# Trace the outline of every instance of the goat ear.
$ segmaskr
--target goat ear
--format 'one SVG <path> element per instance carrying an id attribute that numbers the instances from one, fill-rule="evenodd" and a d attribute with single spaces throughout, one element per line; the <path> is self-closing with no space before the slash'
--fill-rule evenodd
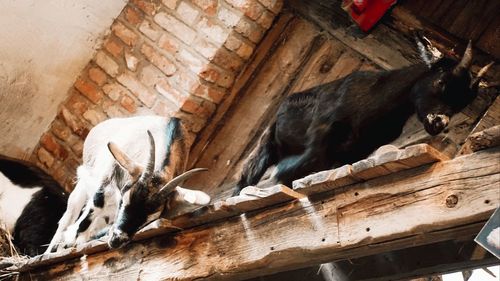
<path id="1" fill-rule="evenodd" d="M 159 190 L 158 194 L 162 199 L 163 200 L 180 184 L 181 184 L 186 180 L 193 176 L 194 174 L 205 171 L 209 170 L 205 168 L 196 168 L 185 172 L 171 180 L 167 183 Z"/>
<path id="2" fill-rule="evenodd" d="M 143 168 L 130 159 L 129 156 L 124 153 L 115 143 L 111 142 L 109 142 L 107 146 L 112 155 L 119 165 L 128 172 L 135 182 L 137 180 L 142 173 L 143 169 Z"/>
<path id="3" fill-rule="evenodd" d="M 429 39 L 422 35 L 418 32 L 414 32 L 414 36 L 420 55 L 421 59 L 425 62 L 428 67 L 431 68 L 434 63 L 435 63 L 443 57 L 443 54 L 438 49 L 434 47 L 432 43 Z"/>

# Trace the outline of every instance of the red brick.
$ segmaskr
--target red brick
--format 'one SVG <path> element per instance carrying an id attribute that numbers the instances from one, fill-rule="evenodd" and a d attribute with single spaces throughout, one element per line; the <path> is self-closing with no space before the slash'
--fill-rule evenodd
<path id="1" fill-rule="evenodd" d="M 115 118 L 124 117 L 129 115 L 129 113 L 124 110 L 123 109 L 122 107 L 115 105 L 117 104 L 113 102 L 108 100 L 105 100 L 102 105 L 102 107 L 104 111 L 109 118 Z"/>
<path id="2" fill-rule="evenodd" d="M 236 53 L 242 58 L 245 60 L 248 60 L 251 56 L 253 54 L 254 48 L 251 46 L 245 43 L 243 43 L 237 51 Z"/>
<path id="3" fill-rule="evenodd" d="M 274 20 L 275 16 L 271 12 L 267 11 L 265 11 L 259 18 L 256 22 L 262 27 L 266 30 L 270 28 Z"/>
<path id="4" fill-rule="evenodd" d="M 163 28 L 185 43 L 191 45 L 194 40 L 196 36 L 196 32 L 190 27 L 172 16 L 165 13 L 158 13 L 154 18 L 155 22 Z"/>
<path id="5" fill-rule="evenodd" d="M 205 58 L 209 60 L 212 60 L 219 48 L 211 44 L 202 38 L 198 38 L 194 41 L 193 45 L 194 49 L 199 53 Z"/>
<path id="6" fill-rule="evenodd" d="M 143 44 L 141 49 L 141 53 L 145 55 L 146 59 L 161 70 L 164 74 L 168 76 L 172 76 L 176 71 L 177 69 L 175 65 L 167 58 L 161 54 L 155 51 L 154 48 L 146 44 Z"/>
<path id="7" fill-rule="evenodd" d="M 159 6 L 160 6 L 158 2 L 153 0 L 131 0 L 130 2 L 134 4 L 141 10 L 145 13 L 149 15 L 153 16 L 159 8 Z"/>
<path id="8" fill-rule="evenodd" d="M 246 6 L 245 8 L 245 12 L 244 12 L 246 16 L 255 21 L 256 20 L 261 16 L 266 9 L 256 1 L 249 1 Z"/>
<path id="9" fill-rule="evenodd" d="M 106 119 L 106 115 L 102 112 L 100 110 L 90 109 L 84 113 L 83 116 L 87 121 L 88 121 L 94 126 L 103 121 Z"/>
<path id="10" fill-rule="evenodd" d="M 91 80 L 100 86 L 101 86 L 105 84 L 107 80 L 107 75 L 100 69 L 96 67 L 94 67 L 89 69 L 89 76 L 90 80 Z"/>
<path id="11" fill-rule="evenodd" d="M 139 24 L 143 20 L 143 16 L 140 12 L 135 9 L 131 7 L 126 7 L 124 11 L 126 21 L 135 26 Z"/>
<path id="12" fill-rule="evenodd" d="M 174 10 L 176 7 L 178 0 L 162 0 L 162 3 L 168 8 Z"/>
<path id="13" fill-rule="evenodd" d="M 173 113 L 178 110 L 178 107 L 166 100 L 159 99 L 156 104 L 152 107 L 153 112 L 161 116 L 171 116 L 172 114 Z"/>
<path id="14" fill-rule="evenodd" d="M 83 149 L 84 143 L 82 140 L 79 140 L 71 146 L 71 150 L 74 152 L 77 157 L 81 158 L 83 153 Z"/>
<path id="15" fill-rule="evenodd" d="M 212 103 L 208 101 L 193 97 L 188 98 L 182 105 L 180 109 L 186 112 L 191 113 L 202 118 L 207 118 L 211 116 L 215 110 L 216 106 Z"/>
<path id="16" fill-rule="evenodd" d="M 135 113 L 137 109 L 137 107 L 135 101 L 129 96 L 125 96 L 127 95 L 123 96 L 119 104 L 129 112 L 131 113 Z"/>
<path id="17" fill-rule="evenodd" d="M 177 16 L 184 22 L 189 25 L 192 25 L 198 16 L 199 15 L 199 11 L 195 8 L 183 1 L 179 5 L 176 11 Z"/>
<path id="18" fill-rule="evenodd" d="M 214 63 L 219 66 L 225 69 L 237 72 L 240 70 L 243 65 L 243 60 L 235 54 L 231 52 L 230 52 L 224 48 L 221 48 L 217 53 L 213 60 Z"/>
<path id="19" fill-rule="evenodd" d="M 200 77 L 205 80 L 209 82 L 215 83 L 219 78 L 220 76 L 220 72 L 214 68 L 210 66 L 206 66 L 199 74 Z"/>
<path id="20" fill-rule="evenodd" d="M 260 0 L 258 1 L 264 5 L 264 6 L 270 10 L 275 14 L 278 14 L 281 10 L 283 6 L 283 0 Z"/>
<path id="21" fill-rule="evenodd" d="M 221 7 L 218 12 L 217 16 L 226 26 L 231 28 L 235 26 L 240 20 L 242 16 L 241 12 L 228 9 L 224 7 Z"/>
<path id="22" fill-rule="evenodd" d="M 132 46 L 136 44 L 138 40 L 138 35 L 121 23 L 116 21 L 115 22 L 111 28 L 114 34 L 119 38 L 126 44 L 130 46 Z"/>
<path id="23" fill-rule="evenodd" d="M 167 80 L 161 80 L 156 83 L 155 88 L 158 93 L 159 93 L 174 104 L 177 105 L 177 109 L 189 96 L 189 95 L 183 92 L 178 90 L 170 85 Z"/>
<path id="24" fill-rule="evenodd" d="M 235 78 L 233 74 L 231 73 L 221 73 L 221 75 L 217 81 L 217 85 L 218 85 L 224 88 L 229 88 L 233 85 Z"/>
<path id="25" fill-rule="evenodd" d="M 65 103 L 65 104 L 71 111 L 72 112 L 78 115 L 81 115 L 88 109 L 90 102 L 82 96 L 79 92 L 75 91 L 72 91 L 72 93 L 70 97 Z"/>
<path id="26" fill-rule="evenodd" d="M 127 89 L 120 85 L 116 83 L 111 83 L 113 84 L 108 84 L 103 87 L 103 90 L 104 92 L 111 100 L 116 101 L 123 95 L 130 94 L 130 93 Z"/>
<path id="27" fill-rule="evenodd" d="M 81 93 L 85 96 L 91 101 L 96 104 L 101 100 L 102 96 L 102 92 L 100 91 L 96 85 L 89 81 L 79 78 L 75 83 L 75 88 Z"/>
<path id="28" fill-rule="evenodd" d="M 229 34 L 228 30 L 222 27 L 213 21 L 208 19 L 209 18 L 203 18 L 197 23 L 196 28 L 198 32 L 203 34 L 209 39 L 220 46 L 225 42 Z"/>
<path id="29" fill-rule="evenodd" d="M 216 14 L 218 5 L 218 1 L 216 0 L 193 0 L 193 3 L 202 9 L 207 15 L 212 16 Z"/>
<path id="30" fill-rule="evenodd" d="M 61 118 L 62 118 L 68 127 L 70 127 L 72 131 L 82 139 L 86 139 L 85 138 L 90 130 L 85 126 L 85 124 L 72 114 L 71 113 L 67 108 L 63 107 L 62 106 L 60 113 Z"/>
<path id="31" fill-rule="evenodd" d="M 121 75 L 116 78 L 121 84 L 127 88 L 144 104 L 148 107 L 152 107 L 156 99 L 156 94 L 147 88 L 138 81 L 135 77 L 130 74 L 126 73 Z"/>
<path id="32" fill-rule="evenodd" d="M 122 44 L 116 41 L 115 39 L 111 38 L 109 39 L 108 39 L 104 45 L 104 48 L 111 54 L 115 57 L 117 57 L 117 58 L 121 56 L 123 49 L 123 48 Z"/>
<path id="33" fill-rule="evenodd" d="M 37 154 L 39 161 L 47 167 L 49 168 L 53 165 L 54 161 L 54 157 L 45 149 L 43 148 L 39 148 Z"/>
<path id="34" fill-rule="evenodd" d="M 164 80 L 166 77 L 160 70 L 153 65 L 149 64 L 142 68 L 138 76 L 138 78 L 145 86 L 150 87 L 155 87 L 155 84 L 159 81 Z"/>
<path id="35" fill-rule="evenodd" d="M 235 51 L 241 46 L 242 42 L 235 34 L 230 34 L 227 39 L 224 45 L 226 48 L 232 51 Z"/>
<path id="36" fill-rule="evenodd" d="M 259 28 L 254 28 L 251 32 L 248 37 L 248 39 L 254 43 L 259 43 L 262 38 L 264 34 L 264 32 Z"/>
<path id="37" fill-rule="evenodd" d="M 200 73 L 202 69 L 208 62 L 203 58 L 199 56 L 192 53 L 185 48 L 182 48 L 178 53 L 176 57 L 178 58 L 176 59 L 184 63 L 185 64 L 189 70 L 196 74 Z"/>
<path id="38" fill-rule="evenodd" d="M 248 2 L 252 1 L 256 1 L 254 0 L 226 0 L 226 2 L 230 4 L 232 6 L 242 11 L 244 11 L 246 8 L 248 4 Z"/>
<path id="39" fill-rule="evenodd" d="M 196 133 L 200 131 L 203 129 L 207 121 L 207 119 L 196 116 L 192 114 L 180 111 L 176 111 L 178 112 L 175 112 L 174 116 L 182 120 L 182 124 L 185 125 L 188 130 L 192 132 Z"/>
<path id="40" fill-rule="evenodd" d="M 139 59 L 131 53 L 127 51 L 124 56 L 125 58 L 126 65 L 128 69 L 135 72 L 139 63 Z"/>
<path id="41" fill-rule="evenodd" d="M 96 54 L 95 59 L 95 61 L 97 65 L 103 69 L 107 74 L 113 77 L 115 77 L 119 72 L 119 65 L 109 56 L 102 51 L 100 51 Z"/>
<path id="42" fill-rule="evenodd" d="M 72 136 L 71 130 L 64 124 L 60 121 L 56 119 L 53 123 L 50 130 L 56 137 L 65 142 L 67 142 L 69 141 L 71 136 Z"/>
<path id="43" fill-rule="evenodd" d="M 197 82 L 198 84 L 198 78 L 193 76 L 191 73 L 184 71 L 179 71 L 176 75 L 172 76 L 169 80 L 169 82 L 171 82 L 177 86 L 181 89 L 186 91 L 187 92 L 191 91 L 193 87 Z"/>
<path id="44" fill-rule="evenodd" d="M 172 54 L 178 52 L 179 48 L 179 43 L 174 39 L 169 36 L 170 35 L 163 34 L 160 38 L 158 44 L 159 47 L 163 49 Z"/>
<path id="45" fill-rule="evenodd" d="M 61 146 L 54 138 L 51 134 L 47 133 L 45 133 L 42 137 L 40 141 L 40 143 L 46 150 L 50 152 L 57 158 L 62 160 L 66 159 L 68 155 L 68 151 Z"/>
<path id="46" fill-rule="evenodd" d="M 139 31 L 145 35 L 150 39 L 153 41 L 155 41 L 160 37 L 161 33 L 160 29 L 152 25 L 152 23 L 146 20 L 144 21 L 143 21 L 139 27 Z"/>
<path id="47" fill-rule="evenodd" d="M 215 104 L 219 104 L 221 102 L 225 95 L 225 91 L 223 90 L 213 88 L 205 85 L 200 84 L 195 88 L 193 92 L 194 95 L 198 96 L 215 103 Z"/>

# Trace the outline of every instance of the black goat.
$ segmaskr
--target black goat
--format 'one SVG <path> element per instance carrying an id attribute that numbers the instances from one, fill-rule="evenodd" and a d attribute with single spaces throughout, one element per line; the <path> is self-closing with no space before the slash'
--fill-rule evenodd
<path id="1" fill-rule="evenodd" d="M 58 183 L 40 169 L 30 164 L 25 162 L 4 157 L 0 157 L 0 220 L 13 235 L 13 243 L 19 249 L 22 254 L 33 256 L 43 253 L 55 232 L 57 227 L 58 220 L 65 210 L 67 197 Z"/>
<path id="2" fill-rule="evenodd" d="M 264 134 L 257 149 L 246 164 L 236 188 L 235 195 L 239 193 L 245 186 L 257 184 L 268 167 L 277 164 L 276 170 L 271 179 L 272 183 L 282 183 L 288 185 L 294 180 L 315 172 L 336 167 L 363 159 L 378 147 L 390 142 L 399 136 L 406 121 L 415 112 L 429 134 L 436 135 L 446 128 L 450 117 L 460 111 L 476 97 L 480 74 L 476 79 L 471 79 L 468 71 L 472 62 L 472 49 L 470 42 L 461 61 L 457 62 L 447 58 L 443 58 L 431 63 L 426 49 L 421 47 L 422 55 L 426 62 L 395 70 L 375 72 L 361 71 L 352 73 L 344 78 L 291 95 L 280 106 L 275 121 Z"/>

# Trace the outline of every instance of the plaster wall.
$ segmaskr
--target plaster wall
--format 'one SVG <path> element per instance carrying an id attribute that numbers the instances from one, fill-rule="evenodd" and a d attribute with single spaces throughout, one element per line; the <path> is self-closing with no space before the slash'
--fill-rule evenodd
<path id="1" fill-rule="evenodd" d="M 88 0 L 84 1 L 64 0 L 1 0 L 0 6 L 0 154 L 18 158 L 28 159 L 41 136 L 55 118 L 58 105 L 67 97 L 69 89 L 80 72 L 93 56 L 110 25 L 126 4 L 126 0 Z"/>

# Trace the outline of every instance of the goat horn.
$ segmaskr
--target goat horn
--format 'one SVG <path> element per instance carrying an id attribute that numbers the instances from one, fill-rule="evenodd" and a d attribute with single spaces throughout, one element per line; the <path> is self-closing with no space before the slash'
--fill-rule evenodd
<path id="1" fill-rule="evenodd" d="M 130 159 L 130 157 L 122 151 L 119 148 L 115 143 L 111 142 L 110 141 L 107 145 L 108 149 L 112 155 L 113 157 L 121 167 L 127 171 L 134 180 L 136 180 L 142 172 L 143 168 Z"/>
<path id="2" fill-rule="evenodd" d="M 185 172 L 171 180 L 160 189 L 159 194 L 168 194 L 177 186 L 195 174 L 201 172 L 209 170 L 206 168 L 196 168 Z"/>
<path id="3" fill-rule="evenodd" d="M 472 44 L 470 39 L 469 41 L 466 50 L 465 50 L 462 58 L 458 65 L 457 65 L 453 71 L 453 74 L 456 76 L 460 75 L 463 71 L 469 69 L 472 64 Z"/>
<path id="4" fill-rule="evenodd" d="M 150 147 L 149 152 L 149 159 L 143 174 L 142 177 L 144 179 L 149 179 L 152 175 L 154 171 L 155 163 L 155 143 L 154 138 L 151 132 L 149 130 L 147 131 L 149 142 Z"/>
<path id="5" fill-rule="evenodd" d="M 481 79 L 491 67 L 494 63 L 494 61 L 493 61 L 488 64 L 480 69 L 477 74 L 475 78 L 471 81 L 470 86 L 471 89 L 476 87 L 478 86 Z"/>

